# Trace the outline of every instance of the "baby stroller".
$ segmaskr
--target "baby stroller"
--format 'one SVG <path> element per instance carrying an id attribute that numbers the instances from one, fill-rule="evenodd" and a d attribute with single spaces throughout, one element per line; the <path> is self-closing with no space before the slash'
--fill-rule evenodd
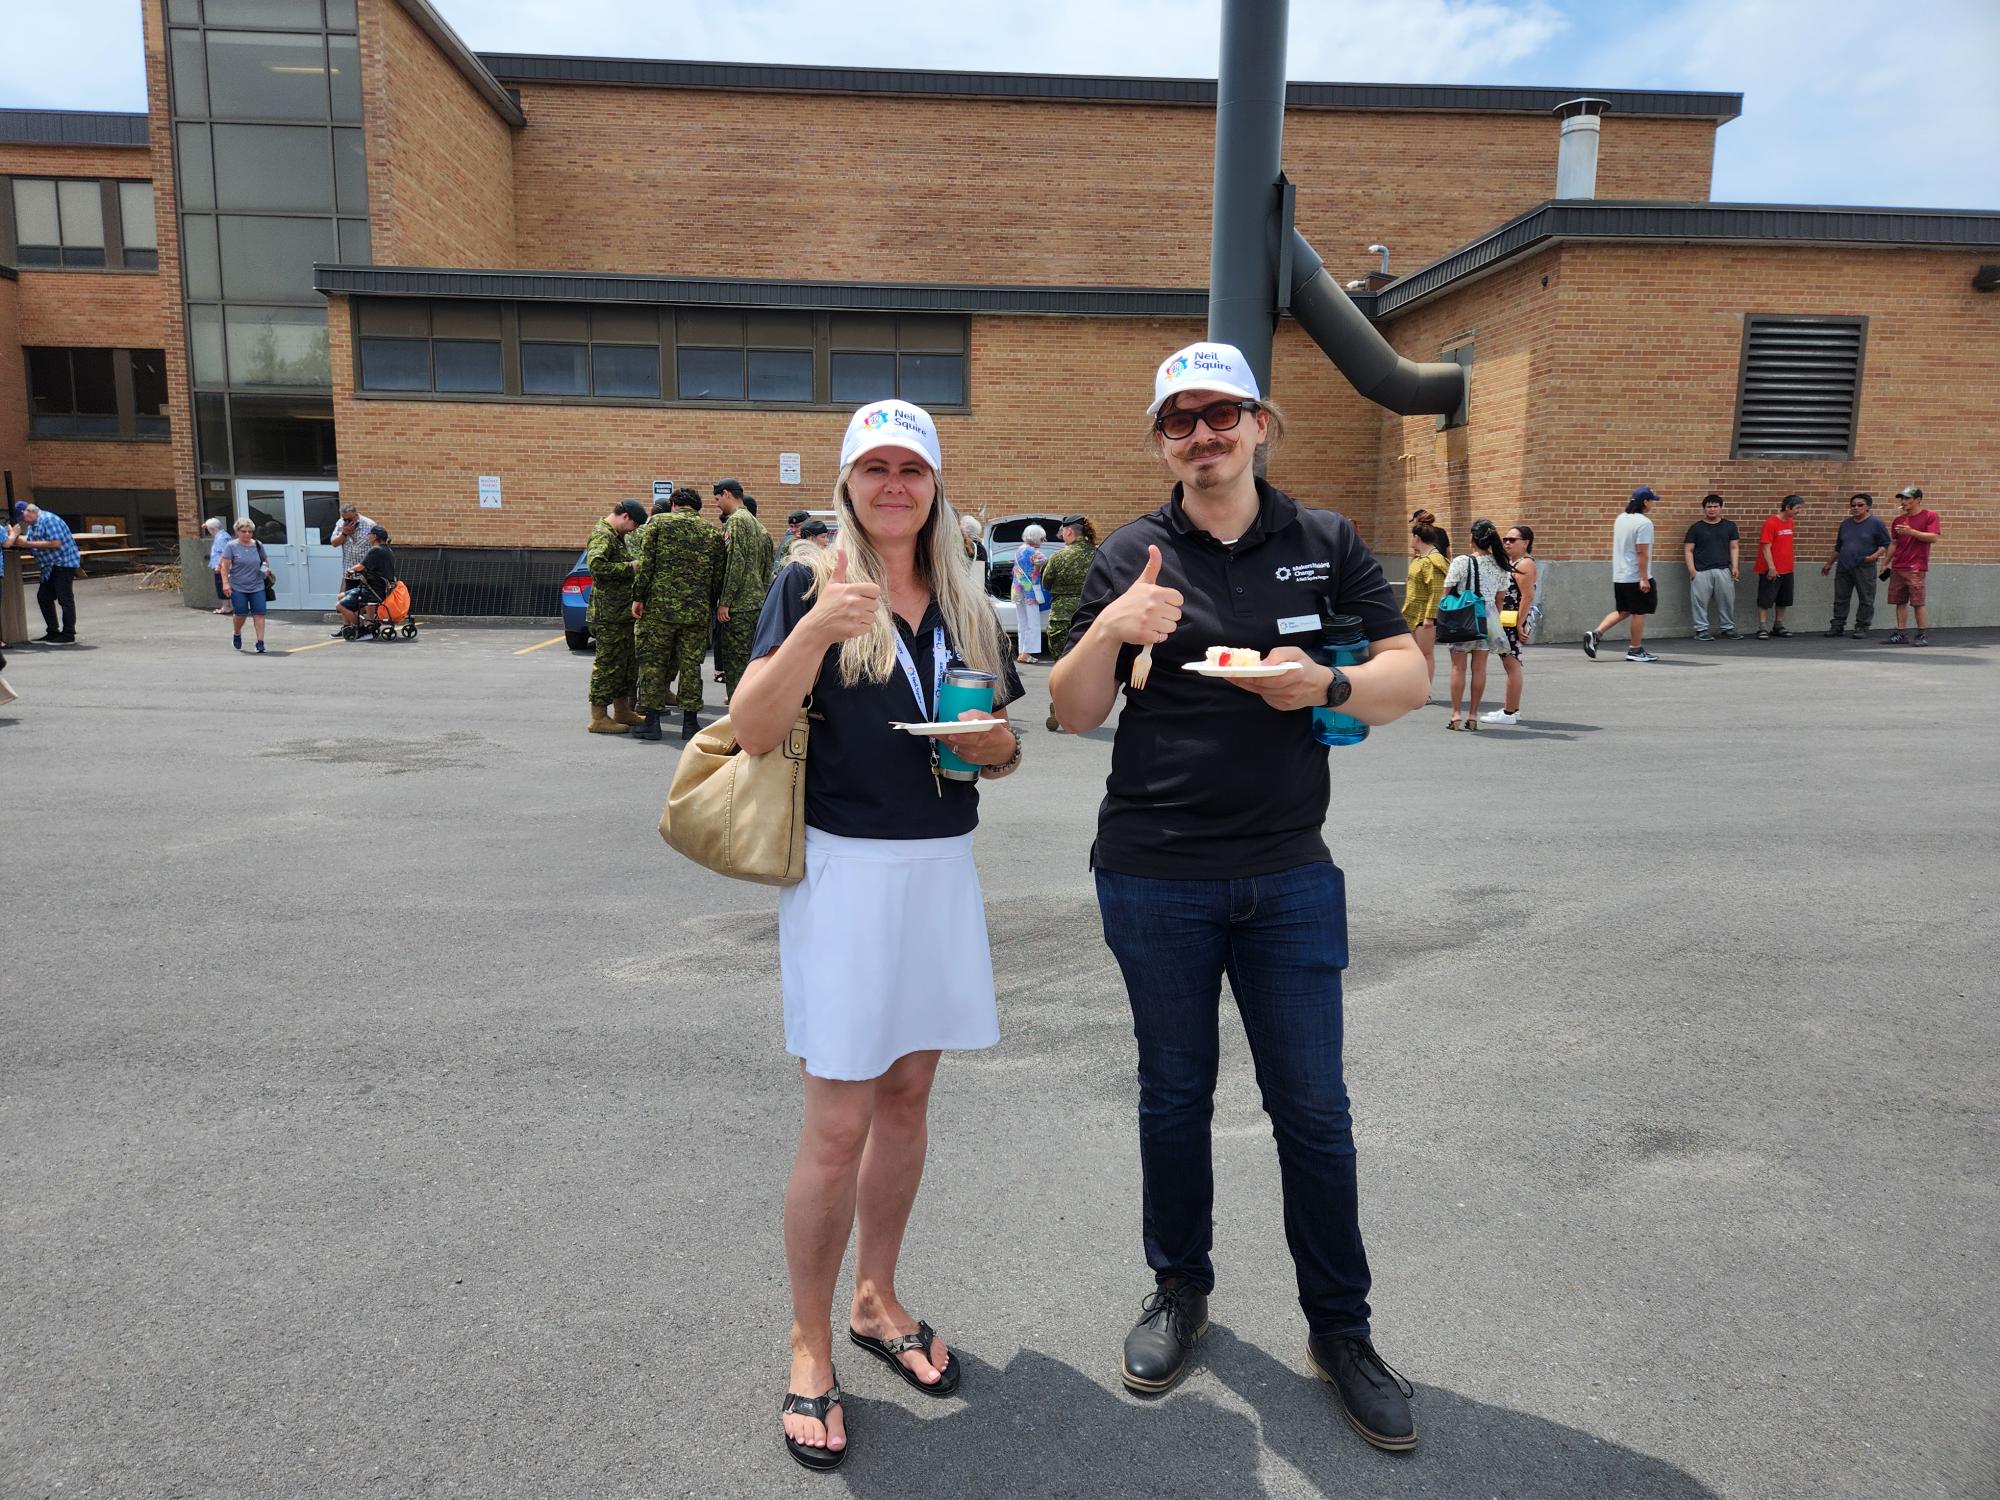
<path id="1" fill-rule="evenodd" d="M 410 616 L 410 595 L 406 584 L 399 579 L 384 595 L 379 593 L 363 578 L 355 585 L 363 597 L 353 607 L 362 615 L 362 624 L 343 626 L 342 635 L 347 641 L 369 636 L 379 641 L 414 640 L 418 637 L 418 624 Z"/>

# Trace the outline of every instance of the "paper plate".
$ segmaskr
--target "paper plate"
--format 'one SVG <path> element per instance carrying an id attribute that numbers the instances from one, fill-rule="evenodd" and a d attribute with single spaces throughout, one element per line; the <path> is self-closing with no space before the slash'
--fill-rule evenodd
<path id="1" fill-rule="evenodd" d="M 1183 669 L 1209 677 L 1224 678 L 1261 678 L 1277 676 L 1300 669 L 1302 664 L 1297 662 L 1265 663 L 1242 667 L 1212 665 L 1205 661 L 1185 663 Z"/>
<path id="2" fill-rule="evenodd" d="M 913 735 L 937 737 L 951 735 L 977 733 L 1004 726 L 1007 721 L 992 719 L 917 723 L 891 722 L 891 727 Z"/>

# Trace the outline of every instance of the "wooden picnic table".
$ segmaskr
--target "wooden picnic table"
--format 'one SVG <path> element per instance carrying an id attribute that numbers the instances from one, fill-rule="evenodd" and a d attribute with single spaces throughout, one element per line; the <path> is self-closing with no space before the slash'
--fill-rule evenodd
<path id="1" fill-rule="evenodd" d="M 75 532 L 72 537 L 78 548 L 80 559 L 85 563 L 112 563 L 122 567 L 135 559 L 148 556 L 151 550 L 144 546 L 118 545 L 130 541 L 127 533 Z"/>

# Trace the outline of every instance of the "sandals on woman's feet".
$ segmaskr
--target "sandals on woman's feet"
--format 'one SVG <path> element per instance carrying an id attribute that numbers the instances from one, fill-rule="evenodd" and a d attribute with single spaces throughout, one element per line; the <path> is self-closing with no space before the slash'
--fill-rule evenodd
<path id="1" fill-rule="evenodd" d="M 947 1351 L 945 1368 L 939 1371 L 939 1380 L 934 1384 L 925 1383 L 914 1370 L 902 1362 L 900 1355 L 913 1351 L 921 1353 L 928 1359 L 930 1349 L 937 1336 L 930 1325 L 920 1320 L 915 1333 L 885 1340 L 869 1337 L 850 1327 L 850 1341 L 885 1362 L 911 1386 L 928 1396 L 943 1397 L 955 1394 L 960 1382 L 960 1365 L 951 1351 Z"/>
<path id="2" fill-rule="evenodd" d="M 797 1414 L 827 1425 L 827 1418 L 832 1406 L 843 1404 L 843 1394 L 837 1385 L 837 1372 L 835 1383 L 819 1397 L 806 1397 L 788 1391 L 781 1404 L 780 1415 Z M 804 1444 L 784 1433 L 787 1450 L 797 1462 L 808 1469 L 823 1472 L 838 1468 L 848 1454 L 848 1446 L 837 1450 Z"/>

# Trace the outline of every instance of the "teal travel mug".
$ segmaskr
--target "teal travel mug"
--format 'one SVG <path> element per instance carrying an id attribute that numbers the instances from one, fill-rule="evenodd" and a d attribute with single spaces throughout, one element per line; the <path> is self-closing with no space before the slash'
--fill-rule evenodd
<path id="1" fill-rule="evenodd" d="M 947 669 L 939 688 L 937 714 L 940 722 L 954 721 L 967 710 L 992 712 L 997 678 L 994 674 L 959 667 Z M 970 782 L 977 780 L 980 768 L 956 756 L 946 744 L 938 742 L 939 773 L 947 779 Z"/>

